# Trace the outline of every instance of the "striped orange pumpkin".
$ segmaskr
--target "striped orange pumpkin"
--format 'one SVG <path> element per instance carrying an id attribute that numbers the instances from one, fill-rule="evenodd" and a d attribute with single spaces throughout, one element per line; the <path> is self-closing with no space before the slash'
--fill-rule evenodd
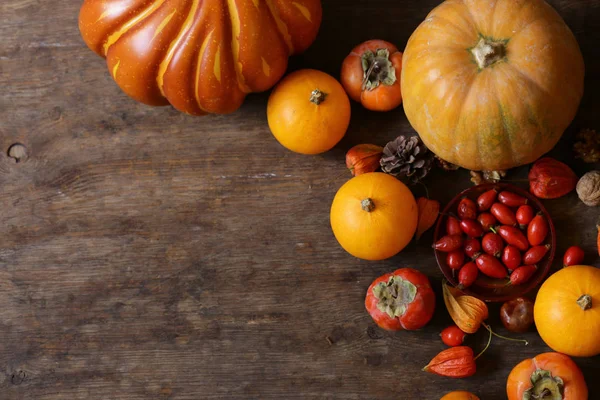
<path id="1" fill-rule="evenodd" d="M 138 101 L 154 106 L 171 105 L 183 112 L 198 115 L 210 113 L 230 113 L 239 108 L 248 93 L 263 91 L 272 87 L 285 73 L 289 56 L 304 51 L 314 41 L 321 22 L 322 12 L 320 0 L 85 0 L 80 12 L 79 25 L 83 39 L 94 52 L 106 58 L 111 75 L 124 92 Z"/>

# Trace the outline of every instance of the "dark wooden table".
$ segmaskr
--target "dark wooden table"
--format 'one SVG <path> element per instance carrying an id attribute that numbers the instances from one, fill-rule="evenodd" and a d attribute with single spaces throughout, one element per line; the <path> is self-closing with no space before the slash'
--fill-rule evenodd
<path id="1" fill-rule="evenodd" d="M 183 115 L 169 108 L 150 108 L 128 99 L 111 80 L 104 62 L 85 47 L 76 28 L 80 0 L 2 0 L 0 7 L 0 297 L 0 399 L 436 399 L 449 390 L 469 389 L 487 400 L 504 399 L 505 381 L 511 368 L 522 359 L 548 350 L 536 333 L 527 334 L 531 347 L 496 340 L 480 361 L 476 376 L 462 381 L 428 375 L 420 370 L 443 346 L 437 334 L 451 322 L 440 299 L 441 276 L 430 249 L 431 233 L 388 262 L 367 262 L 352 258 L 337 245 L 329 226 L 329 207 L 336 190 L 350 177 L 344 166 L 345 150 L 360 142 L 382 143 L 412 131 L 401 109 L 385 114 L 371 113 L 354 104 L 350 131 L 333 151 L 312 158 L 285 151 L 271 136 L 265 120 L 266 94 L 250 96 L 242 109 L 232 115 L 198 118 Z M 312 67 L 337 75 L 342 60 L 353 45 L 370 38 L 388 39 L 401 47 L 437 0 L 324 0 L 324 23 L 317 42 L 308 52 L 292 60 L 290 68 Z M 402 266 L 415 267 L 429 275 L 437 291 L 439 305 L 433 321 L 420 332 L 387 333 L 377 328 L 363 308 L 365 290 L 376 276 Z M 573 133 L 583 127 L 600 128 L 600 0 L 556 0 L 552 2 L 577 36 L 587 64 L 586 95 L 576 120 L 552 155 L 568 162 L 580 173 L 592 168 L 572 159 Z M 580 244 L 588 253 L 588 263 L 598 265 L 594 243 L 599 208 L 584 207 L 574 194 L 546 203 L 559 230 L 559 254 L 571 244 Z M 426 183 L 432 196 L 444 202 L 470 184 L 467 170 L 449 175 L 437 172 Z M 586 375 L 593 399 L 600 399 L 600 357 L 576 360 Z M 482 331 L 467 342 L 479 350 L 487 338 Z M 490 323 L 503 333 L 496 306 L 492 306 Z M 509 176 L 523 177 L 527 169 L 521 168 Z"/>

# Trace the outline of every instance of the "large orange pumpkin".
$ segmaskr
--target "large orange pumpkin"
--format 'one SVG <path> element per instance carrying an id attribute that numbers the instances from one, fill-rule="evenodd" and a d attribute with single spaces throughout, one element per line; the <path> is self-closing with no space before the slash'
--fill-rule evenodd
<path id="1" fill-rule="evenodd" d="M 534 307 L 534 319 L 539 334 L 546 344 L 554 350 L 565 354 L 577 357 L 590 357 L 600 354 L 600 269 L 590 266 L 570 266 L 559 271 L 546 280 L 537 294 Z"/>
<path id="2" fill-rule="evenodd" d="M 532 162 L 554 147 L 575 115 L 583 93 L 584 63 L 579 47 L 572 33 L 557 12 L 543 0 L 447 0 L 432 11 L 410 38 L 404 53 L 401 80 L 405 112 L 410 122 L 428 147 L 444 160 L 472 170 L 503 170 Z"/>
<path id="3" fill-rule="evenodd" d="M 124 92 L 138 101 L 155 106 L 172 104 L 176 108 L 189 114 L 228 113 L 239 108 L 247 93 L 268 90 L 282 77 L 287 67 L 288 56 L 305 50 L 314 40 L 321 22 L 322 12 L 320 0 L 85 0 L 80 12 L 79 27 L 84 40 L 93 51 L 106 58 L 111 75 Z"/>
<path id="4" fill-rule="evenodd" d="M 382 260 L 393 256 L 402 250 L 410 241 L 414 235 L 417 227 L 418 211 L 415 198 L 408 187 L 395 178 L 387 174 L 374 172 L 361 175 L 351 179 L 339 189 L 333 201 L 330 214 L 330 220 L 333 232 L 340 245 L 348 252 L 356 257 L 368 260 Z"/>

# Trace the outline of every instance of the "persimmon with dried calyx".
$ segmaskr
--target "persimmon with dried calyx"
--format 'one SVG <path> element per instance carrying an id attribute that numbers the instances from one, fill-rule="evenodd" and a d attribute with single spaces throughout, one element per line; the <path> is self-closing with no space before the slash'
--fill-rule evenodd
<path id="1" fill-rule="evenodd" d="M 402 101 L 400 82 L 402 63 L 402 54 L 397 47 L 390 43 L 382 40 L 370 40 L 355 47 L 343 62 L 341 73 L 341 81 L 346 91 L 352 99 L 362 104 L 365 108 L 375 111 L 389 111 L 399 106 Z"/>
<path id="2" fill-rule="evenodd" d="M 308 69 L 294 72 L 283 79 L 275 88 L 270 95 L 267 106 L 267 116 L 269 128 L 274 136 L 283 146 L 292 151 L 303 154 L 318 154 L 329 150 L 335 146 L 344 136 L 349 125 L 351 112 L 349 100 L 340 83 L 334 78 L 324 72 Z"/>
<path id="3" fill-rule="evenodd" d="M 416 232 L 418 216 L 418 208 L 414 197 L 408 187 L 391 175 L 376 172 L 361 175 L 353 178 L 341 187 L 336 194 L 331 207 L 330 216 L 331 227 L 336 238 L 342 247 L 348 252 L 356 257 L 368 260 L 382 260 L 393 256 L 402 250 L 411 240 Z"/>
<path id="4" fill-rule="evenodd" d="M 537 399 L 552 400 L 588 400 L 588 389 L 582 373 L 574 361 L 564 354 L 550 352 L 537 355 L 531 359 L 527 359 L 515 366 L 509 375 L 506 388 L 508 400 L 533 400 Z"/>
<path id="5" fill-rule="evenodd" d="M 365 300 L 365 307 L 378 326 L 384 329 L 393 331 L 404 330 L 413 330 L 420 329 L 428 323 L 433 315 L 435 307 L 435 295 L 432 289 L 428 278 L 422 273 L 412 268 L 403 268 L 377 278 L 368 288 Z"/>

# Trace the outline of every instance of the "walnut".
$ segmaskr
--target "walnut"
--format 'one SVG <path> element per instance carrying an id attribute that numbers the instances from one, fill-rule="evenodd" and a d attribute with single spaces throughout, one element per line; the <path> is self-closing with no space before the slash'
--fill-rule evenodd
<path id="1" fill-rule="evenodd" d="M 594 207 L 600 205 L 600 171 L 592 171 L 585 174 L 579 181 L 576 187 L 577 193 L 582 202 L 588 206 Z"/>
<path id="2" fill-rule="evenodd" d="M 470 171 L 471 180 L 475 185 L 479 185 L 485 183 L 497 183 L 501 180 L 506 176 L 506 171 L 485 171 L 481 172 L 475 171 Z"/>

